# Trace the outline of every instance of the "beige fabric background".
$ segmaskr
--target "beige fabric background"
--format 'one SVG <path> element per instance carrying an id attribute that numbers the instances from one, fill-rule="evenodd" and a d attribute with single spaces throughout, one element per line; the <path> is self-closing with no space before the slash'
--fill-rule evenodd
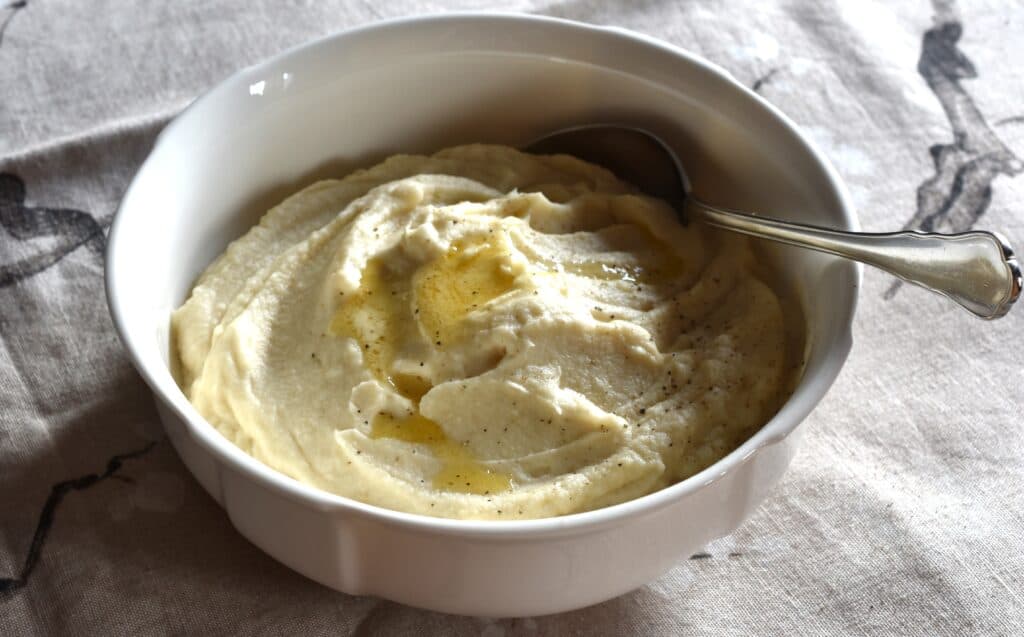
<path id="1" fill-rule="evenodd" d="M 0 634 L 352 634 L 553 635 L 557 634 L 1014 635 L 1024 632 L 1024 353 L 1020 347 L 1024 310 L 987 324 L 916 288 L 892 289 L 890 277 L 866 272 L 852 355 L 838 382 L 806 424 L 802 451 L 775 494 L 746 525 L 645 588 L 595 607 L 559 616 L 496 621 L 446 616 L 329 591 L 281 567 L 238 536 L 213 501 L 194 483 L 161 434 L 148 392 L 128 363 L 112 330 L 103 296 L 99 247 L 120 195 L 166 119 L 233 70 L 313 38 L 381 18 L 453 9 L 488 8 L 528 11 L 632 28 L 687 48 L 725 67 L 801 124 L 846 179 L 866 230 L 898 229 L 911 222 L 936 227 L 997 227 L 1024 249 L 1024 101 L 1024 4 L 991 1 L 937 2 L 566 0 L 327 2 L 0 0 L 0 296 Z"/>

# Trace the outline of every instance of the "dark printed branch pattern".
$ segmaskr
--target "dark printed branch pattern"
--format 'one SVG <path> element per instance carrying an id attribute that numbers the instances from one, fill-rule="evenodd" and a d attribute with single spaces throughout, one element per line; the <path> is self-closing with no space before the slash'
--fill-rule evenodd
<path id="1" fill-rule="evenodd" d="M 8 173 L 0 173 L 0 226 L 8 236 L 0 238 L 0 288 L 11 285 L 46 269 L 83 245 L 102 259 L 105 241 L 101 226 L 91 215 L 80 210 L 30 207 L 25 204 L 26 192 L 24 183 L 18 176 Z M 141 449 L 112 457 L 103 472 L 60 482 L 53 486 L 40 514 L 21 572 L 14 578 L 0 578 L 0 600 L 24 586 L 37 564 L 59 506 L 68 493 L 89 488 L 108 478 L 123 479 L 118 473 L 125 461 L 147 454 L 157 443 L 151 442 Z"/>
<path id="2" fill-rule="evenodd" d="M 773 67 L 767 71 L 767 72 L 755 79 L 751 86 L 751 90 L 756 93 L 760 93 L 764 86 L 772 81 L 780 71 L 781 69 L 777 67 Z"/>
<path id="3" fill-rule="evenodd" d="M 100 224 L 87 212 L 71 209 L 37 208 L 25 206 L 26 189 L 22 178 L 10 173 L 0 173 L 0 227 L 6 232 L 0 232 L 0 288 L 9 286 L 47 269 L 84 244 L 102 260 L 105 238 Z M 0 9 L 9 11 L 0 23 L 0 47 L 15 15 L 28 7 L 28 0 L 0 0 Z"/>
<path id="4" fill-rule="evenodd" d="M 4 2 L 0 2 L 0 9 L 7 9 L 9 12 L 0 23 L 0 46 L 2 46 L 5 33 L 10 23 L 19 11 L 26 8 L 28 3 L 27 0 L 8 0 Z"/>
<path id="5" fill-rule="evenodd" d="M 936 172 L 919 186 L 917 192 L 917 211 L 905 228 L 931 232 L 963 232 L 969 230 L 987 210 L 992 196 L 992 181 L 1000 175 L 1012 176 L 1024 171 L 1024 165 L 995 134 L 968 93 L 962 87 L 961 80 L 978 77 L 974 65 L 958 47 L 963 28 L 959 21 L 948 18 L 924 34 L 918 70 L 939 101 L 950 123 L 953 133 L 953 143 L 933 145 L 930 150 Z M 903 283 L 897 279 L 884 294 L 884 299 L 891 299 Z"/>
<path id="6" fill-rule="evenodd" d="M 81 210 L 38 207 L 30 207 L 25 204 L 26 193 L 25 184 L 18 176 L 8 173 L 0 173 L 0 226 L 7 236 L 0 232 L 0 288 L 12 285 L 50 267 L 78 248 L 84 245 L 102 260 L 105 243 L 103 229 L 92 215 Z"/>
<path id="7" fill-rule="evenodd" d="M 89 488 L 109 478 L 129 480 L 118 474 L 125 461 L 143 456 L 151 451 L 157 443 L 154 441 L 137 450 L 113 456 L 107 463 L 105 470 L 98 474 L 91 474 L 60 482 L 53 486 L 40 514 L 25 561 L 19 574 L 12 578 L 0 578 L 0 601 L 24 586 L 38 563 L 49 532 L 54 522 L 58 507 L 68 493 Z"/>

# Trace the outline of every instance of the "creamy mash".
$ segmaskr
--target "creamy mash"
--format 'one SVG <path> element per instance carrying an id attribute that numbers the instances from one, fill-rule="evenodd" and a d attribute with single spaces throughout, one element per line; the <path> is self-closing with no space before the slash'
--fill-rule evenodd
<path id="1" fill-rule="evenodd" d="M 234 444 L 272 468 L 320 489 L 395 510 L 463 519 L 538 518 L 588 510 L 636 498 L 686 478 L 727 454 L 768 420 L 788 395 L 798 361 L 788 355 L 783 307 L 776 292 L 762 281 L 765 265 L 755 258 L 746 239 L 693 224 L 683 228 L 667 204 L 639 194 L 603 169 L 566 156 L 532 156 L 501 146 L 473 145 L 448 149 L 430 157 L 401 155 L 340 180 L 315 183 L 272 209 L 205 271 L 172 323 L 181 386 L 197 410 Z"/>

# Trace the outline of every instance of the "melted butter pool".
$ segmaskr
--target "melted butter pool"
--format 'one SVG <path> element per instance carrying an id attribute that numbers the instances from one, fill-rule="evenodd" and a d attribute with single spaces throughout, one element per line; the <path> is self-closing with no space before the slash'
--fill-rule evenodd
<path id="1" fill-rule="evenodd" d="M 379 413 L 373 421 L 370 436 L 374 438 L 388 438 L 426 446 L 443 465 L 433 479 L 433 487 L 439 490 L 484 495 L 498 493 L 512 488 L 511 475 L 493 469 L 476 460 L 464 446 L 448 438 L 437 423 L 417 412 L 399 419 L 387 413 Z"/>
<path id="2" fill-rule="evenodd" d="M 511 271 L 509 260 L 509 248 L 496 242 L 485 242 L 474 244 L 460 241 L 453 244 L 446 254 L 420 268 L 414 278 L 414 283 L 417 317 L 428 337 L 439 347 L 460 336 L 464 320 L 468 314 L 513 289 L 515 278 Z"/>
<path id="3" fill-rule="evenodd" d="M 686 270 L 684 260 L 674 252 L 671 246 L 655 237 L 645 229 L 633 226 L 633 245 L 609 246 L 609 252 L 614 253 L 616 261 L 612 262 L 601 258 L 572 260 L 560 262 L 539 255 L 532 257 L 533 265 L 542 272 L 562 273 L 604 281 L 619 281 L 632 285 L 648 285 L 657 286 L 671 284 L 678 281 Z"/>
<path id="4" fill-rule="evenodd" d="M 507 267 L 509 252 L 498 245 L 490 243 L 471 244 L 455 243 L 446 254 L 422 266 L 412 275 L 394 271 L 381 257 L 369 261 L 363 272 L 359 290 L 341 303 L 330 324 L 331 335 L 353 339 L 359 345 L 365 364 L 377 379 L 414 403 L 416 410 L 403 418 L 380 412 L 371 423 L 370 438 L 387 438 L 427 447 L 442 466 L 431 482 L 437 490 L 484 495 L 510 490 L 512 483 L 511 475 L 493 469 L 477 460 L 465 446 L 448 438 L 441 426 L 418 412 L 419 400 L 433 387 L 428 379 L 415 375 L 395 372 L 392 365 L 404 344 L 426 338 L 437 348 L 459 336 L 465 317 L 475 309 L 511 290 L 515 279 Z"/>

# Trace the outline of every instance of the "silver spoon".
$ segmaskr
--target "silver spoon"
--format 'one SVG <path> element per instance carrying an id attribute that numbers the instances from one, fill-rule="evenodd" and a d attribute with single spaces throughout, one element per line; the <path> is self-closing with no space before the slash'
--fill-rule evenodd
<path id="1" fill-rule="evenodd" d="M 691 194 L 690 184 L 681 161 L 668 145 L 650 132 L 637 128 L 599 124 L 564 129 L 545 136 L 527 145 L 525 151 L 541 154 L 569 154 L 605 167 L 646 193 L 666 200 L 675 208 L 684 224 L 691 217 L 711 225 L 741 233 L 827 253 L 875 266 L 904 280 L 946 296 L 981 318 L 992 319 L 1005 315 L 1021 293 L 1022 276 L 1019 264 L 1006 240 L 997 233 L 976 231 L 954 234 L 925 233 L 913 231 L 886 233 L 856 233 L 788 222 L 718 207 L 699 200 Z"/>

